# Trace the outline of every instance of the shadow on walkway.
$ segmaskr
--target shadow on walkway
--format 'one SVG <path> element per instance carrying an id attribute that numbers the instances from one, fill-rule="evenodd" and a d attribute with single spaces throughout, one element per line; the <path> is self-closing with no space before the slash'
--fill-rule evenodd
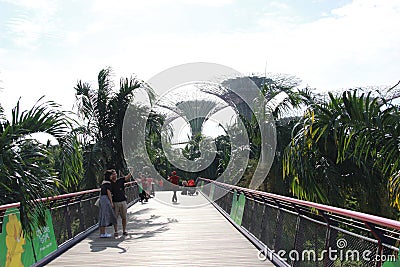
<path id="1" fill-rule="evenodd" d="M 115 239 L 114 237 L 108 238 L 101 238 L 96 234 L 89 237 L 90 241 L 88 242 L 90 246 L 91 252 L 97 252 L 105 250 L 107 248 L 117 248 L 121 251 L 118 253 L 126 253 L 127 249 L 120 245 L 124 241 L 142 239 L 151 238 L 170 229 L 168 225 L 172 223 L 178 223 L 178 220 L 174 218 L 167 218 L 167 221 L 163 222 L 159 220 L 162 217 L 159 215 L 151 214 L 154 209 L 152 208 L 144 208 L 137 211 L 128 213 L 127 222 L 127 229 L 128 235 L 126 236 L 121 235 Z M 109 227 L 108 230 L 114 231 L 113 227 Z M 118 229 L 121 229 L 120 220 L 119 221 Z"/>

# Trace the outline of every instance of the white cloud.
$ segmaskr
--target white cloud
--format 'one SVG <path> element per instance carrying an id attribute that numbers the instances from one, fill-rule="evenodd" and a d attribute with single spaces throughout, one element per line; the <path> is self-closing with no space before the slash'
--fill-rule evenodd
<path id="1" fill-rule="evenodd" d="M 45 11 L 49 11 L 54 9 L 55 0 L 1 0 L 1 2 L 3 2 L 11 4 L 27 9 L 38 10 Z"/>
<path id="2" fill-rule="evenodd" d="M 164 1 L 160 0 L 150 0 L 146 1 L 136 0 L 122 0 L 118 1 L 118 4 L 112 1 L 106 0 L 96 0 L 98 1 L 93 1 L 92 6 L 92 11 L 96 13 L 106 13 L 111 14 L 132 12 L 133 11 L 137 11 L 141 9 L 149 8 L 153 6 L 158 6 L 164 4 Z"/>
<path id="3" fill-rule="evenodd" d="M 83 34 L 81 32 L 73 31 L 70 31 L 66 32 L 64 37 L 67 44 L 67 45 L 71 45 L 75 46 L 79 44 L 83 37 Z"/>
<path id="4" fill-rule="evenodd" d="M 206 6 L 219 7 L 231 4 L 234 1 L 232 0 L 180 0 L 179 3 L 184 4 L 202 5 Z"/>
<path id="5" fill-rule="evenodd" d="M 276 1 L 270 1 L 269 4 L 271 7 L 285 10 L 289 9 L 289 8 L 288 4 L 282 2 Z"/>
<path id="6" fill-rule="evenodd" d="M 0 48 L 0 57 L 5 56 L 6 56 L 6 55 L 8 52 L 6 49 Z"/>
<path id="7" fill-rule="evenodd" d="M 67 109 L 71 108 L 74 94 L 73 87 L 77 79 L 95 83 L 98 71 L 107 66 L 113 67 L 115 71 L 116 85 L 121 76 L 130 76 L 134 71 L 140 79 L 148 79 L 159 72 L 176 65 L 197 61 L 212 62 L 226 65 L 244 73 L 263 73 L 267 60 L 267 72 L 292 74 L 297 76 L 311 86 L 320 89 L 335 89 L 347 87 L 388 84 L 393 84 L 399 80 L 400 44 L 400 2 L 393 0 L 355 0 L 350 4 L 334 10 L 325 17 L 312 22 L 300 24 L 290 18 L 281 17 L 276 13 L 265 14 L 259 21 L 263 28 L 258 32 L 224 32 L 183 34 L 177 28 L 168 32 L 140 31 L 119 27 L 113 23 L 119 12 L 150 14 L 152 5 L 166 5 L 170 3 L 179 3 L 181 0 L 123 1 L 117 4 L 106 1 L 94 2 L 94 8 L 99 12 L 109 12 L 110 16 L 98 16 L 92 19 L 89 24 L 67 31 L 62 42 L 65 46 L 59 45 L 64 49 L 57 58 L 40 59 L 38 55 L 30 55 L 26 58 L 15 59 L 15 55 L 0 50 L 2 61 L 0 77 L 4 89 L 0 94 L 2 105 L 14 105 L 19 96 L 35 100 L 45 93 L 48 98 L 64 104 Z M 52 29 L 40 28 L 31 30 L 37 34 L 29 38 L 29 32 L 25 32 L 26 43 L 34 43 Z M 115 40 L 106 37 L 113 33 L 119 38 Z M 229 5 L 230 1 L 222 1 L 217 3 Z M 139 7 L 148 11 L 140 13 Z M 196 4 L 198 0 L 194 0 L 189 4 Z M 9 104 L 3 102 L 6 97 Z M 20 31 L 30 27 L 24 26 Z M 64 51 L 69 55 L 64 57 Z M 156 23 L 161 23 L 155 18 Z"/>
<path id="8" fill-rule="evenodd" d="M 20 65 L 18 69 L 10 68 L 2 71 L 1 76 L 3 83 L 3 89 L 0 93 L 0 99 L 7 101 L 0 101 L 6 111 L 11 111 L 11 109 L 17 102 L 21 96 L 22 107 L 27 108 L 32 106 L 40 97 L 46 95 L 45 100 L 52 100 L 61 104 L 63 104 L 65 109 L 70 110 L 72 106 L 74 94 L 72 89 L 74 85 L 75 79 L 71 79 L 67 71 L 58 68 L 58 66 L 37 61 L 35 62 L 30 62 L 24 66 Z"/>
<path id="9" fill-rule="evenodd" d="M 144 1 L 140 0 L 119 0 L 118 3 L 112 1 L 106 0 L 97 0 L 93 2 L 93 11 L 96 12 L 112 14 L 126 13 L 134 11 L 137 12 L 145 9 L 158 8 L 163 6 L 176 5 L 194 5 L 207 6 L 218 7 L 227 5 L 232 3 L 235 0 L 148 0 Z M 138 13 L 133 13 L 134 15 L 138 15 Z"/>
<path id="10" fill-rule="evenodd" d="M 25 48 L 29 48 L 33 49 L 37 47 L 41 38 L 45 38 L 57 36 L 57 31 L 55 23 L 55 16 L 57 9 L 57 4 L 55 1 L 47 0 L 16 0 L 18 1 L 3 0 L 3 2 L 7 2 L 14 5 L 19 8 L 19 13 L 16 17 L 12 18 L 6 23 L 9 33 L 10 38 L 14 41 L 14 43 Z"/>
<path id="11" fill-rule="evenodd" d="M 279 55 L 281 60 L 269 65 L 297 75 L 310 85 L 321 88 L 340 88 L 371 85 L 392 84 L 397 78 L 394 74 L 400 60 L 400 34 L 400 1 L 356 0 L 352 3 L 332 11 L 331 15 L 309 23 L 297 24 L 281 18 L 272 16 L 260 21 L 266 29 L 265 36 L 260 32 L 260 40 L 264 40 L 275 55 Z"/>

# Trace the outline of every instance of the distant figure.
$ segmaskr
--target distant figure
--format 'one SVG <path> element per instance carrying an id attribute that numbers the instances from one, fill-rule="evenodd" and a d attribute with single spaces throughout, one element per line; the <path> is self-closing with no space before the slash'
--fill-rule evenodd
<path id="1" fill-rule="evenodd" d="M 104 180 L 101 185 L 100 188 L 99 212 L 99 220 L 100 238 L 107 238 L 111 237 L 111 234 L 106 233 L 106 227 L 113 225 L 117 225 L 117 219 L 113 210 L 114 206 L 111 193 L 111 178 L 112 172 L 106 171 L 104 175 Z"/>
<path id="2" fill-rule="evenodd" d="M 139 177 L 138 181 L 139 185 L 139 193 L 140 201 L 143 205 L 143 202 L 148 202 L 149 197 L 147 191 L 146 193 L 147 187 L 147 180 L 143 174 L 141 173 L 139 173 Z"/>
<path id="3" fill-rule="evenodd" d="M 179 185 L 179 181 L 180 177 L 176 175 L 176 171 L 172 171 L 171 173 L 172 175 L 168 177 L 168 181 L 172 183 L 173 185 L 173 191 L 172 202 L 175 203 L 177 202 L 177 197 L 176 193 L 178 185 Z"/>
<path id="4" fill-rule="evenodd" d="M 188 191 L 188 195 L 194 195 L 194 194 L 198 195 L 198 193 L 196 189 L 195 181 L 192 179 L 187 181 Z"/>
<path id="5" fill-rule="evenodd" d="M 148 197 L 153 196 L 154 198 L 155 194 L 155 191 L 153 179 L 154 181 L 154 179 L 150 177 L 147 177 L 146 180 L 148 190 L 150 190 L 150 196 Z"/>
<path id="6" fill-rule="evenodd" d="M 159 190 L 163 190 L 163 178 L 161 178 L 158 182 Z"/>
<path id="7" fill-rule="evenodd" d="M 187 190 L 186 186 L 187 188 L 188 184 L 186 180 L 185 179 L 182 183 L 183 189 L 182 187 L 181 195 L 187 195 L 188 190 Z"/>

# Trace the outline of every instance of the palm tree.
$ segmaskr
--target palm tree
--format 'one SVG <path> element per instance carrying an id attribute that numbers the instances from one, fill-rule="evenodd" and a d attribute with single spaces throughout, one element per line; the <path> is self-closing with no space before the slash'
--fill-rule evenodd
<path id="1" fill-rule="evenodd" d="M 58 173 L 58 177 L 61 182 L 60 189 L 64 192 L 76 192 L 80 190 L 84 174 L 83 161 L 83 156 L 82 143 L 78 140 L 77 135 L 79 133 L 79 129 L 75 129 L 58 140 L 59 144 L 57 146 L 53 146 L 52 152 L 52 156 L 54 163 L 56 172 Z"/>
<path id="2" fill-rule="evenodd" d="M 342 206 L 348 206 L 360 209 L 365 212 L 378 213 L 384 216 L 393 217 L 393 211 L 388 208 L 389 196 L 392 203 L 399 205 L 399 179 L 398 175 L 400 160 L 400 138 L 400 131 L 399 108 L 380 97 L 372 97 L 371 93 L 365 94 L 354 90 L 345 92 L 340 96 L 329 95 L 329 103 L 313 103 L 295 128 L 292 143 L 286 148 L 283 165 L 285 175 L 291 178 L 293 194 L 304 199 Z M 378 193 L 378 203 L 370 201 L 376 198 Z M 389 186 L 389 190 L 385 189 Z"/>
<path id="3" fill-rule="evenodd" d="M 290 141 L 290 136 L 287 135 L 287 131 L 291 131 L 292 121 L 297 119 L 302 109 L 306 107 L 317 100 L 320 96 L 313 93 L 310 88 L 299 89 L 300 80 L 294 76 L 280 75 L 271 78 L 255 76 L 249 77 L 259 88 L 267 104 L 263 113 L 270 113 L 276 128 L 276 139 L 277 143 L 275 149 L 275 153 L 270 170 L 263 182 L 263 189 L 274 193 L 285 194 L 289 194 L 287 186 L 282 176 L 282 157 L 284 148 Z M 259 125 L 253 114 L 249 119 L 244 115 L 241 117 L 245 124 L 250 140 L 250 158 L 255 160 L 249 163 L 251 167 L 246 170 L 246 176 L 251 177 L 254 173 L 257 161 L 260 157 L 262 153 L 261 148 L 262 137 L 262 132 L 266 133 L 265 129 L 259 129 L 266 125 Z M 246 187 L 250 179 L 249 179 L 241 184 Z"/>
<path id="4" fill-rule="evenodd" d="M 48 144 L 44 144 L 39 141 L 32 135 L 38 133 L 45 133 L 50 135 L 58 141 L 63 158 L 73 157 L 79 157 L 74 154 L 79 153 L 74 147 L 74 138 L 66 138 L 72 126 L 71 120 L 67 117 L 65 112 L 60 111 L 59 106 L 52 101 L 42 102 L 42 98 L 29 110 L 21 111 L 19 100 L 12 110 L 11 120 L 6 119 L 3 109 L 0 109 L 0 195 L 1 193 L 0 205 L 17 201 L 20 202 L 21 219 L 24 232 L 30 235 L 37 220 L 40 225 L 45 225 L 45 208 L 41 203 L 33 200 L 56 194 L 58 186 L 62 185 L 57 177 L 56 169 L 53 160 L 53 147 Z M 66 175 L 71 179 L 78 179 L 71 173 L 67 174 L 65 173 L 60 176 Z M 76 166 L 70 166 L 70 170 Z"/>
<path id="5" fill-rule="evenodd" d="M 148 118 L 146 123 L 145 134 L 145 148 L 149 159 L 151 164 L 160 175 L 164 177 L 168 176 L 169 171 L 168 160 L 163 149 L 168 149 L 166 146 L 169 146 L 169 150 L 172 148 L 170 144 L 173 133 L 171 126 L 166 126 L 165 131 L 162 137 L 162 128 L 165 123 L 165 116 L 154 111 L 155 110 L 150 110 Z M 137 159 L 132 158 L 127 160 L 134 162 L 134 165 L 141 169 L 145 168 L 147 165 L 145 164 L 139 165 L 138 162 L 143 162 L 142 159 L 138 161 L 138 157 L 145 158 L 146 156 L 142 146 L 142 149 L 138 143 L 130 154 Z M 155 175 L 147 168 L 147 174 L 154 177 Z M 166 138 L 167 144 L 166 142 L 163 146 L 162 141 L 163 137 Z"/>
<path id="6" fill-rule="evenodd" d="M 126 111 L 135 93 L 139 89 L 144 89 L 148 95 L 150 99 L 154 99 L 154 93 L 148 86 L 134 78 L 121 78 L 120 83 L 119 90 L 115 91 L 114 85 L 111 79 L 112 73 L 111 68 L 107 68 L 100 71 L 98 75 L 98 88 L 93 90 L 90 84 L 79 81 L 74 89 L 76 90 L 76 102 L 78 110 L 78 114 L 85 124 L 82 126 L 83 132 L 84 154 L 85 176 L 85 186 L 91 188 L 97 185 L 103 170 L 110 167 L 123 171 L 127 170 L 127 165 L 124 156 L 122 142 L 122 130 Z"/>
<path id="7" fill-rule="evenodd" d="M 300 110 L 312 103 L 314 96 L 309 88 L 297 89 L 300 82 L 298 78 L 281 74 L 270 78 L 257 76 L 239 77 L 225 80 L 220 87 L 205 86 L 200 89 L 205 92 L 220 97 L 232 107 L 239 115 L 246 128 L 250 143 L 250 163 L 243 178 L 241 185 L 246 187 L 251 184 L 251 179 L 254 175 L 258 162 L 262 163 L 263 168 L 267 169 L 269 160 L 264 159 L 273 156 L 265 152 L 266 150 L 262 143 L 263 141 L 262 134 L 273 132 L 267 125 L 258 121 L 254 113 L 258 111 L 258 115 L 263 117 L 262 121 L 269 119 L 273 119 L 276 125 L 280 125 L 280 120 L 285 120 L 285 117 L 298 115 Z M 287 145 L 281 142 L 289 142 L 290 138 L 283 141 L 281 136 L 276 136 L 278 140 L 278 144 L 277 148 L 282 150 L 275 150 L 275 156 L 271 167 L 272 173 L 281 174 L 283 147 Z M 281 183 L 274 174 L 274 180 L 270 177 L 265 178 L 263 189 L 276 188 L 274 184 Z M 268 104 L 252 102 L 247 104 L 239 95 L 244 96 L 251 96 L 259 101 L 261 97 Z M 226 154 L 221 158 L 230 158 L 229 151 L 224 150 Z M 226 166 L 221 162 L 219 172 L 222 172 Z M 269 141 L 273 140 L 273 134 L 268 138 L 263 138 Z M 254 84 L 258 87 L 259 92 L 253 90 Z M 283 193 L 286 188 L 281 188 L 278 193 Z M 275 133 L 279 134 L 284 131 L 278 131 Z M 248 105 L 252 105 L 253 111 Z"/>

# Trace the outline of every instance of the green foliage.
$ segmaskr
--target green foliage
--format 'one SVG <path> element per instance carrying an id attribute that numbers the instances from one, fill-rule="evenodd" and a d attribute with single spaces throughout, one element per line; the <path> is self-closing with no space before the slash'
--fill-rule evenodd
<path id="1" fill-rule="evenodd" d="M 85 123 L 81 128 L 83 146 L 84 168 L 84 180 L 82 186 L 94 188 L 101 180 L 104 169 L 109 168 L 114 168 L 123 171 L 127 171 L 127 165 L 124 156 L 122 145 L 122 129 L 126 111 L 134 96 L 135 91 L 139 89 L 144 89 L 151 100 L 155 94 L 144 83 L 139 81 L 135 78 L 121 78 L 118 91 L 117 92 L 111 78 L 112 74 L 111 68 L 107 68 L 100 71 L 98 75 L 98 89 L 92 89 L 90 84 L 79 81 L 74 89 L 76 92 L 76 102 L 79 116 Z"/>
<path id="2" fill-rule="evenodd" d="M 182 151 L 182 153 L 187 159 L 192 161 L 200 157 L 201 156 L 200 149 L 200 143 L 204 137 L 200 134 L 202 133 L 197 133 L 197 134 L 193 136 L 193 137 L 188 143 Z"/>
<path id="3" fill-rule="evenodd" d="M 277 141 L 274 160 L 272 164 L 271 168 L 267 176 L 264 181 L 263 186 L 261 189 L 262 190 L 273 193 L 283 195 L 290 195 L 290 184 L 288 179 L 283 179 L 283 167 L 282 162 L 285 148 L 291 141 L 291 136 L 293 128 L 297 123 L 300 117 L 284 117 L 276 120 L 276 129 Z"/>
<path id="4" fill-rule="evenodd" d="M 171 171 L 166 157 L 163 149 L 162 142 L 161 132 L 165 119 L 162 115 L 158 114 L 153 111 L 151 111 L 148 119 L 146 125 L 146 132 L 145 137 L 146 147 L 147 153 L 150 159 L 151 163 L 155 168 L 163 177 L 167 177 Z M 170 130 L 167 126 L 166 130 L 166 134 L 169 139 L 172 135 L 171 128 Z"/>
<path id="5" fill-rule="evenodd" d="M 295 115 L 303 108 L 307 106 L 315 100 L 316 95 L 308 88 L 302 89 L 296 88 L 301 81 L 295 77 L 281 75 L 272 79 L 263 78 L 262 80 L 250 77 L 259 87 L 262 94 L 267 102 L 266 109 L 260 111 L 266 113 L 271 112 L 277 131 L 277 143 L 274 160 L 269 173 L 264 181 L 263 189 L 267 191 L 287 195 L 288 193 L 288 184 L 283 180 L 282 173 L 282 160 L 285 146 L 291 141 L 291 133 L 293 125 L 293 121 L 287 124 L 287 117 Z M 241 115 L 240 117 L 244 124 L 250 141 L 250 160 L 241 184 L 246 187 L 249 185 L 252 176 L 256 167 L 261 154 L 262 130 L 259 126 L 254 114 L 249 119 Z"/>
<path id="6" fill-rule="evenodd" d="M 70 151 L 69 155 L 79 157 L 73 148 L 74 144 L 68 139 L 66 139 L 72 126 L 71 120 L 66 116 L 65 112 L 60 111 L 60 106 L 50 101 L 42 102 L 42 98 L 29 110 L 21 111 L 19 100 L 12 110 L 11 116 L 11 120 L 7 120 L 2 110 L 0 114 L 0 196 L 0 204 L 4 204 L 19 201 L 20 203 L 21 219 L 24 231 L 30 235 L 33 229 L 34 221 L 39 220 L 39 225 L 45 225 L 44 214 L 45 207 L 39 202 L 33 201 L 46 196 L 51 196 L 57 194 L 57 186 L 61 186 L 60 180 L 57 177 L 57 169 L 54 162 L 54 148 L 48 144 L 42 144 L 31 135 L 38 133 L 46 133 L 56 139 L 65 151 Z M 61 172 L 61 176 L 66 174 Z M 36 218 L 35 210 L 38 214 Z"/>
<path id="7" fill-rule="evenodd" d="M 53 152 L 52 155 L 54 159 L 55 164 L 55 168 L 58 174 L 58 177 L 61 182 L 62 190 L 68 192 L 75 192 L 80 190 L 84 172 L 83 165 L 83 153 L 81 144 L 78 139 L 75 132 L 71 132 L 71 133 L 59 139 L 59 144 L 53 148 Z"/>
<path id="8" fill-rule="evenodd" d="M 215 142 L 217 149 L 217 153 L 218 165 L 217 174 L 218 176 L 222 174 L 227 167 L 230 161 L 231 155 L 231 146 L 230 139 L 228 135 L 223 135 L 225 136 L 220 136 L 216 138 Z"/>
<path id="9" fill-rule="evenodd" d="M 362 211 L 376 213 L 387 216 L 393 216 L 387 204 L 389 191 L 392 204 L 398 204 L 399 188 L 395 186 L 399 167 L 400 153 L 398 148 L 400 144 L 398 137 L 400 128 L 399 109 L 379 97 L 371 97 L 370 93 L 366 94 L 356 90 L 344 92 L 340 97 L 329 94 L 329 103 L 314 102 L 294 130 L 293 139 L 290 145 L 286 149 L 283 163 L 284 175 L 291 177 L 293 194 L 303 199 L 343 206 L 347 204 L 350 198 L 356 198 L 359 202 Z M 383 190 L 388 184 L 390 190 Z M 377 191 L 382 194 L 376 198 Z M 373 205 L 372 199 L 377 199 Z"/>

